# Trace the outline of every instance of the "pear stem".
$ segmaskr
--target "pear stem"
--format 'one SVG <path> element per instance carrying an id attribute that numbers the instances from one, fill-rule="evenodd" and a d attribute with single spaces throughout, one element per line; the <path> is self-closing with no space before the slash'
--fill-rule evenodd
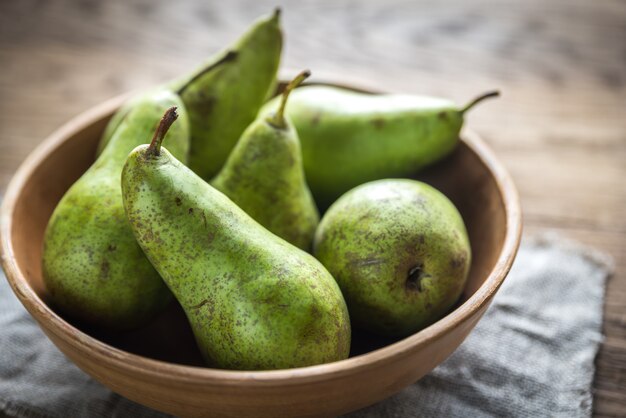
<path id="1" fill-rule="evenodd" d="M 277 111 L 269 117 L 267 121 L 274 126 L 278 128 L 285 128 L 286 126 L 284 116 L 284 112 L 286 104 L 288 97 L 292 90 L 299 86 L 303 81 L 311 75 L 311 72 L 308 70 L 304 70 L 297 75 L 292 81 L 287 84 L 282 93 L 279 107 Z"/>
<path id="2" fill-rule="evenodd" d="M 474 99 L 459 111 L 462 115 L 464 113 L 479 103 L 486 99 L 498 97 L 500 95 L 500 91 L 495 90 L 483 94 Z"/>
<path id="3" fill-rule="evenodd" d="M 277 7 L 275 7 L 272 17 L 274 19 L 278 20 L 280 18 L 281 14 L 281 9 L 278 5 Z"/>
<path id="4" fill-rule="evenodd" d="M 158 157 L 160 155 L 161 147 L 164 138 L 174 121 L 178 118 L 177 107 L 172 107 L 167 110 L 162 118 L 146 151 L 146 155 Z"/>
<path id="5" fill-rule="evenodd" d="M 224 64 L 235 60 L 238 55 L 238 51 L 229 50 L 224 56 L 215 62 L 206 67 L 201 71 L 195 75 L 190 79 L 175 92 L 180 95 L 195 81 L 214 69 L 219 67 Z"/>

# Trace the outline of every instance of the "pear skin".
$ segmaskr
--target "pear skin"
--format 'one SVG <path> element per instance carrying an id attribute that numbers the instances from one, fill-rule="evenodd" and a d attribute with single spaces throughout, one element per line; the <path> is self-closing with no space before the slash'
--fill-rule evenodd
<path id="1" fill-rule="evenodd" d="M 55 208 L 45 233 L 42 262 L 43 278 L 51 299 L 51 303 L 66 315 L 93 324 L 112 329 L 130 329 L 141 325 L 149 320 L 172 300 L 171 294 L 136 242 L 124 211 L 121 192 L 120 178 L 124 163 L 129 152 L 138 145 L 149 141 L 159 120 L 167 108 L 178 105 L 180 112 L 184 115 L 184 106 L 176 95 L 166 92 L 160 92 L 152 97 L 146 97 L 135 105 L 125 116 L 108 144 L 94 164 L 72 185 Z M 177 127 L 169 132 L 168 136 L 172 149 L 182 160 L 186 160 L 189 144 L 189 124 L 187 118 L 183 116 Z"/>
<path id="2" fill-rule="evenodd" d="M 369 181 L 386 178 L 410 177 L 417 171 L 440 160 L 454 150 L 457 144 L 465 112 L 483 99 L 495 96 L 497 92 L 485 94 L 460 110 L 453 102 L 439 98 L 394 94 L 368 94 L 337 87 L 311 85 L 298 88 L 291 95 L 286 115 L 292 121 L 301 140 L 304 168 L 308 184 L 320 209 L 325 209 L 341 195 L 355 186 Z M 279 105 L 279 99 L 275 98 L 264 107 L 262 113 L 274 111 Z"/>
<path id="3" fill-rule="evenodd" d="M 343 297 L 334 279 L 315 258 L 266 230 L 223 194 L 211 186 L 175 158 L 157 142 L 148 146 L 139 146 L 129 156 L 122 174 L 122 188 L 125 209 L 136 239 L 184 309 L 202 354 L 210 366 L 229 369 L 250 370 L 280 369 L 326 363 L 347 358 L 350 347 L 350 321 Z"/>
<path id="4" fill-rule="evenodd" d="M 232 45 L 212 58 L 196 72 L 173 82 L 170 87 L 180 95 L 189 114 L 191 125 L 191 146 L 189 167 L 204 179 L 209 180 L 219 171 L 239 138 L 249 124 L 253 121 L 268 95 L 274 90 L 276 77 L 282 48 L 282 35 L 279 18 L 280 12 L 277 8 L 273 15 L 260 18 Z M 214 62 L 227 61 L 224 65 L 217 66 L 213 71 L 205 71 L 204 68 L 211 67 Z"/>
<path id="5" fill-rule="evenodd" d="M 294 245 L 306 251 L 311 249 L 313 238 L 319 219 L 319 215 L 304 176 L 299 139 L 297 133 L 288 119 L 284 117 L 284 109 L 290 91 L 311 74 L 306 70 L 297 76 L 282 93 L 283 103 L 277 113 L 261 116 L 250 125 L 239 140 L 222 169 L 210 184 L 228 197 L 254 219 L 270 231 Z"/>
<path id="6" fill-rule="evenodd" d="M 167 90 L 180 95 L 186 107 L 192 128 L 191 166 L 206 178 L 212 177 L 222 165 L 241 134 L 254 119 L 263 103 L 272 96 L 276 87 L 276 74 L 278 69 L 282 47 L 282 34 L 279 20 L 280 12 L 277 8 L 273 15 L 259 19 L 231 46 L 216 54 L 191 72 L 152 90 Z M 147 94 L 142 93 L 130 98 L 114 115 L 107 125 L 98 146 L 97 155 L 103 150 L 127 112 Z M 147 95 L 153 94 L 150 90 Z"/>
<path id="7" fill-rule="evenodd" d="M 445 315 L 458 300 L 464 288 L 471 261 L 471 249 L 465 226 L 457 209 L 443 194 L 425 183 L 406 179 L 388 179 L 366 183 L 347 192 L 330 207 L 321 221 L 315 237 L 314 254 L 337 280 L 346 300 L 354 326 L 383 336 L 404 337 L 422 329 Z"/>

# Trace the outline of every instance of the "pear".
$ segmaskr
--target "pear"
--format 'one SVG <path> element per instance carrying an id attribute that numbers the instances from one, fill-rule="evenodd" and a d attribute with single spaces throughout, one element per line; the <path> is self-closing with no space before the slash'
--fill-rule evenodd
<path id="1" fill-rule="evenodd" d="M 437 98 L 396 94 L 368 94 L 337 87 L 311 85 L 299 88 L 292 93 L 289 106 L 286 112 L 298 132 L 302 146 L 303 162 L 307 181 L 314 197 L 320 208 L 325 209 L 343 193 L 360 184 L 373 180 L 397 177 L 409 177 L 418 170 L 441 159 L 450 153 L 457 144 L 465 112 L 479 102 L 487 98 L 497 96 L 498 92 L 491 92 L 481 96 L 460 109 L 450 101 Z M 272 111 L 280 105 L 278 99 L 274 99 L 264 107 L 263 112 Z"/>
<path id="2" fill-rule="evenodd" d="M 308 251 L 311 247 L 315 230 L 319 221 L 319 214 L 305 180 L 302 164 L 300 145 L 297 133 L 290 122 L 284 115 L 284 111 L 288 96 L 292 90 L 310 75 L 310 71 L 303 71 L 285 88 L 282 94 L 281 105 L 275 114 L 261 116 L 248 127 L 239 140 L 222 169 L 210 184 L 228 197 L 254 219 L 270 231 L 294 245 Z"/>
<path id="3" fill-rule="evenodd" d="M 460 214 L 446 196 L 427 184 L 413 180 L 389 179 L 366 183 L 347 192 L 328 209 L 321 221 L 315 237 L 314 254 L 336 279 L 345 297 L 353 324 L 357 327 L 383 336 L 402 337 L 413 333 L 434 322 L 447 313 L 459 298 L 464 288 L 471 261 L 471 251 L 466 229 Z"/>
<path id="4" fill-rule="evenodd" d="M 176 94 L 159 92 L 151 97 L 145 97 L 126 114 L 110 141 L 94 164 L 74 183 L 59 202 L 52 215 L 45 232 L 42 262 L 43 278 L 53 305 L 68 316 L 96 325 L 113 329 L 130 329 L 141 325 L 150 319 L 172 300 L 171 294 L 136 242 L 124 212 L 120 181 L 121 172 L 128 153 L 152 134 L 156 125 L 166 109 L 172 106 L 178 106 L 181 112 L 181 122 L 168 135 L 172 150 L 181 159 L 186 160 L 189 144 L 189 125 L 184 113 L 184 106 Z"/>
<path id="5" fill-rule="evenodd" d="M 231 369 L 253 370 L 291 368 L 341 360 L 348 356 L 350 345 L 350 321 L 343 297 L 334 279 L 315 258 L 266 230 L 223 194 L 211 186 L 175 158 L 163 147 L 160 136 L 148 146 L 139 146 L 129 155 L 122 174 L 122 188 L 125 211 L 137 241 L 183 308 L 193 331 L 200 351 L 210 366 Z"/>
<path id="6" fill-rule="evenodd" d="M 268 95 L 273 94 L 282 47 L 282 36 L 279 19 L 280 10 L 276 9 L 272 15 L 260 18 L 233 44 L 224 51 L 219 53 L 197 72 L 186 76 L 172 83 L 170 87 L 180 95 L 189 113 L 191 125 L 191 146 L 189 167 L 206 180 L 210 179 L 218 173 L 239 138 L 248 125 L 253 121 Z M 230 61 L 228 65 L 219 65 L 212 71 L 204 71 L 204 67 L 211 67 L 213 63 L 225 60 Z"/>
<path id="7" fill-rule="evenodd" d="M 233 51 L 228 51 L 220 58 L 209 62 L 197 69 L 190 75 L 185 78 L 186 84 L 182 82 L 178 82 L 176 86 L 164 85 L 160 85 L 141 93 L 132 96 L 122 104 L 122 105 L 114 114 L 107 124 L 99 142 L 97 148 L 96 155 L 99 156 L 105 148 L 119 126 L 126 116 L 133 108 L 154 96 L 172 94 L 178 94 L 173 88 L 180 90 L 184 89 L 190 84 L 209 78 L 209 73 L 217 71 L 221 67 L 235 60 L 238 54 Z M 174 82 L 169 83 L 174 85 Z"/>
<path id="8" fill-rule="evenodd" d="M 259 110 L 268 97 L 272 96 L 275 90 L 277 73 L 282 49 L 282 34 L 280 26 L 280 9 L 277 8 L 272 15 L 260 18 L 234 43 L 216 54 L 196 69 L 155 89 L 170 91 L 180 95 L 186 108 L 191 125 L 191 136 L 190 167 L 206 179 L 210 179 L 219 171 L 238 139 L 246 128 L 255 118 Z M 126 102 L 114 116 L 106 127 L 98 149 L 103 149 L 124 116 L 144 94 L 140 94 Z"/>

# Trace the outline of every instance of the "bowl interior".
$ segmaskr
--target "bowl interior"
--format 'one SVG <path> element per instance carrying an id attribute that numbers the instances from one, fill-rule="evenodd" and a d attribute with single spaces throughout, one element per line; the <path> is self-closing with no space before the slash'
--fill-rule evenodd
<path id="1" fill-rule="evenodd" d="M 110 111 L 97 114 L 86 123 L 73 127 L 47 149 L 47 153 L 27 178 L 15 202 L 12 226 L 9 238 L 13 244 L 15 261 L 29 285 L 45 304 L 49 300 L 41 275 L 41 258 L 43 235 L 48 221 L 56 205 L 66 191 L 93 162 L 97 143 L 111 114 Z M 454 153 L 438 164 L 424 171 L 415 174 L 414 178 L 427 182 L 440 190 L 452 200 L 464 218 L 472 245 L 473 259 L 467 285 L 459 304 L 467 300 L 485 281 L 496 264 L 505 240 L 507 220 L 503 199 L 493 174 L 476 152 L 472 141 L 462 141 Z M 69 322 L 82 331 L 114 347 L 133 353 L 156 359 L 182 364 L 203 365 L 191 332 L 180 306 L 174 305 L 149 324 L 138 330 L 127 332 L 108 332 L 65 318 Z M 394 342 L 394 340 L 380 338 L 356 331 L 353 338 L 352 356 L 366 353 Z"/>

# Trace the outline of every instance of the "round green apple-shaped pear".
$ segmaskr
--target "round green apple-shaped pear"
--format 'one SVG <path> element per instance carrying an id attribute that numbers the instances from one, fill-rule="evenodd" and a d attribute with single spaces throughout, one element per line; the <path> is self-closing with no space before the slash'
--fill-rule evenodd
<path id="1" fill-rule="evenodd" d="M 314 254 L 337 280 L 347 304 L 352 324 L 361 329 L 384 336 L 401 337 L 409 335 L 433 323 L 447 313 L 458 300 L 464 288 L 471 261 L 470 245 L 465 226 L 457 209 L 447 197 L 433 187 L 418 181 L 406 179 L 386 179 L 363 184 L 345 193 L 326 212 L 317 230 L 314 243 Z"/>

